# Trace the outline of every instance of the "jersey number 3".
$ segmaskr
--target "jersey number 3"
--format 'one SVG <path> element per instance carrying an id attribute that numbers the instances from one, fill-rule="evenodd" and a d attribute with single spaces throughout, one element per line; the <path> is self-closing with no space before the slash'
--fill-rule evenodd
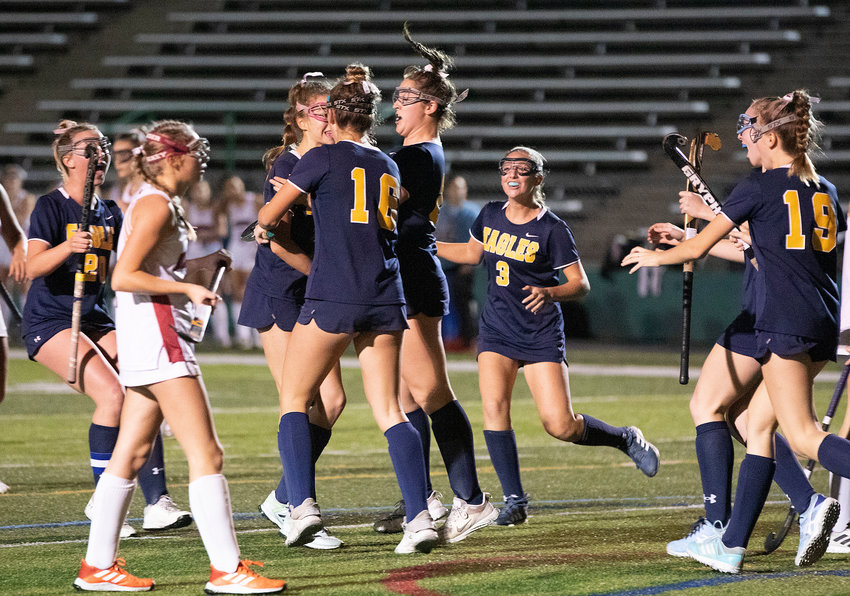
<path id="1" fill-rule="evenodd" d="M 817 192 L 812 197 L 812 202 L 814 213 L 814 226 L 812 240 L 812 248 L 818 252 L 831 252 L 836 246 L 837 221 L 829 194 Z M 786 250 L 801 250 L 805 248 L 805 235 L 802 230 L 802 223 L 800 199 L 797 191 L 789 190 L 784 193 L 783 198 L 788 208 L 789 222 L 789 232 L 786 236 Z"/>
<path id="2" fill-rule="evenodd" d="M 380 196 L 378 208 L 378 223 L 381 228 L 391 231 L 396 229 L 398 206 L 398 199 L 400 192 L 399 180 L 385 172 L 380 179 Z M 367 208 L 365 170 L 359 166 L 351 170 L 351 178 L 354 182 L 354 206 L 350 212 L 350 223 L 369 224 L 369 212 Z"/>

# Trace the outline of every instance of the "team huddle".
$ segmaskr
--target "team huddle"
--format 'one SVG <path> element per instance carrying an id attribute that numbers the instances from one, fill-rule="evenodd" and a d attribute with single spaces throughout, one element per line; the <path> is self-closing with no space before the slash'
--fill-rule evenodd
<path id="1" fill-rule="evenodd" d="M 504 199 L 486 204 L 470 228 L 468 242 L 437 242 L 434 236 L 447 171 L 440 134 L 455 123 L 453 105 L 465 98 L 450 81 L 451 57 L 411 40 L 405 27 L 405 38 L 428 65 L 407 67 L 391 98 L 401 146 L 385 154 L 371 140 L 381 96 L 366 65 L 350 64 L 336 83 L 309 72 L 290 89 L 282 143 L 263 156 L 267 182 L 252 239 L 258 244 L 238 323 L 257 330 L 279 395 L 280 413 L 277 441 L 283 473 L 259 509 L 278 526 L 287 546 L 333 551 L 344 543 L 324 528 L 315 469 L 347 402 L 338 361 L 352 343 L 361 365 L 364 392 L 387 445 L 402 498 L 394 512 L 374 522 L 374 531 L 402 534 L 394 552 L 407 555 L 458 542 L 487 525 L 513 526 L 527 520 L 529 499 L 523 487 L 510 410 L 512 390 L 521 367 L 547 433 L 565 442 L 619 448 L 648 478 L 657 475 L 660 454 L 636 426 L 615 426 L 572 409 L 561 302 L 585 296 L 590 286 L 569 226 L 545 206 L 543 184 L 547 171 L 543 155 L 529 147 L 511 147 L 497 165 Z M 210 157 L 210 145 L 187 123 L 162 119 L 118 140 L 136 179 L 125 210 L 95 195 L 87 205 L 86 188 L 102 184 L 111 160 L 111 145 L 94 124 L 63 121 L 55 131 L 54 156 L 64 184 L 38 200 L 31 219 L 26 274 L 32 279 L 22 329 L 29 357 L 64 377 L 74 334 L 79 332 L 73 388 L 96 402 L 88 438 L 96 488 L 86 512 L 91 520 L 88 546 L 74 587 L 94 591 L 146 591 L 155 581 L 130 574 L 117 557 L 119 539 L 136 532 L 125 520 L 137 479 L 146 498 L 144 529 L 155 530 L 196 524 L 212 566 L 207 593 L 276 593 L 286 584 L 255 573 L 237 545 L 223 459 L 190 333 L 195 317 L 221 300 L 207 284 L 226 250 L 187 260 L 187 248 L 196 234 L 180 200 L 202 176 Z M 636 249 L 622 261 L 636 268 L 688 261 L 709 253 L 746 262 L 743 310 L 710 352 L 691 403 L 704 492 L 707 511 L 687 537 L 668 544 L 670 555 L 693 558 L 721 571 L 736 572 L 773 478 L 790 497 L 802 520 L 797 565 L 812 565 L 826 550 L 840 513 L 837 501 L 814 492 L 793 453 L 816 459 L 838 476 L 850 477 L 850 442 L 819 430 L 812 421 L 812 380 L 836 351 L 838 341 L 837 234 L 845 228 L 834 186 L 818 176 L 808 158 L 816 130 L 808 94 L 756 100 L 743 116 L 737 131 L 755 171 L 734 190 L 717 218 L 691 193 L 682 193 L 682 209 L 713 221 L 690 241 L 670 223 L 651 226 L 650 241 L 676 245 L 665 252 Z M 503 492 L 503 505 L 497 510 L 477 479 L 472 427 L 449 382 L 440 325 L 449 308 L 449 289 L 439 260 L 487 267 L 488 285 L 480 322 L 477 359 L 486 446 Z M 189 460 L 189 511 L 181 510 L 167 494 L 160 427 L 166 421 Z M 454 494 L 448 509 L 431 485 L 429 456 L 432 431 Z M 747 441 L 735 502 L 731 507 L 732 435 Z M 110 281 L 116 295 L 114 322 L 104 302 L 111 252 L 118 253 Z M 753 246 L 756 261 L 745 260 L 739 246 L 744 241 Z M 76 330 L 70 315 L 76 301 L 82 313 Z M 82 280 L 83 294 L 75 297 L 74 284 Z M 789 439 L 774 433 L 778 422 Z"/>

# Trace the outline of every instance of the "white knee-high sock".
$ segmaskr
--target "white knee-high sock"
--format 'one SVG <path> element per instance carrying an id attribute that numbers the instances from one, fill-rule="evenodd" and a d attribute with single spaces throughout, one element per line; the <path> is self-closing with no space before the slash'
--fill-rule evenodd
<path id="1" fill-rule="evenodd" d="M 211 563 L 218 571 L 232 572 L 237 569 L 240 554 L 233 525 L 231 501 L 227 482 L 222 473 L 200 477 L 189 484 L 189 499 L 192 513 Z"/>
<path id="2" fill-rule="evenodd" d="M 93 511 L 86 557 L 86 562 L 93 567 L 104 569 L 111 567 L 116 559 L 118 547 L 120 530 L 128 511 L 136 483 L 104 472 L 100 478 L 95 491 L 93 501 Z"/>
<path id="3" fill-rule="evenodd" d="M 840 507 L 840 514 L 834 526 L 835 531 L 843 530 L 850 525 L 850 480 L 830 473 L 830 491 L 832 496 L 838 500 Z"/>

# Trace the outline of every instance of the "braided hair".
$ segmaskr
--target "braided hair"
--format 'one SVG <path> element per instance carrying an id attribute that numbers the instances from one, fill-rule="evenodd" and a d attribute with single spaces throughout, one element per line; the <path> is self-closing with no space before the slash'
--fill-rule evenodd
<path id="1" fill-rule="evenodd" d="M 767 97 L 755 100 L 752 105 L 757 117 L 757 123 L 763 127 L 784 118 L 788 118 L 787 122 L 771 130 L 779 139 L 783 149 L 793 157 L 788 175 L 796 175 L 805 183 L 814 182 L 817 186 L 820 180 L 810 156 L 820 150 L 817 143 L 822 125 L 812 114 L 812 104 L 818 102 L 817 98 L 812 99 L 807 90 L 798 89 L 782 97 Z"/>

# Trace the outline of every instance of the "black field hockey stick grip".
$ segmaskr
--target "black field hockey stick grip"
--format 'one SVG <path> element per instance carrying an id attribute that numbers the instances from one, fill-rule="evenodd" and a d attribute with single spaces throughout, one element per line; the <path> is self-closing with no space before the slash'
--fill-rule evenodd
<path id="1" fill-rule="evenodd" d="M 692 305 L 693 275 L 693 271 L 683 271 L 683 286 L 682 307 L 683 311 L 682 328 L 682 341 L 680 361 L 679 383 L 685 385 L 689 383 L 689 361 L 691 317 Z"/>
<path id="2" fill-rule="evenodd" d="M 242 241 L 251 242 L 255 242 L 254 231 L 259 222 L 256 220 L 247 226 L 242 232 L 240 236 Z"/>
<path id="3" fill-rule="evenodd" d="M 13 317 L 18 323 L 22 323 L 22 315 L 20 311 L 6 288 L 1 282 L 0 285 L 0 295 L 5 303 L 9 309 Z"/>
<path id="4" fill-rule="evenodd" d="M 836 411 L 846 386 L 850 372 L 850 365 L 845 364 L 843 368 L 827 410 L 821 424 L 822 430 L 827 431 L 831 425 L 831 421 Z M 793 505 L 791 505 L 787 515 L 781 526 L 775 532 L 771 532 L 765 539 L 764 548 L 765 554 L 769 554 L 778 548 L 784 540 L 794 521 L 797 512 Z M 811 458 L 807 463 L 804 473 L 807 479 L 810 478 L 817 461 Z"/>
<path id="5" fill-rule="evenodd" d="M 203 339 L 211 311 L 207 311 L 204 316 L 196 316 L 192 319 L 188 333 L 177 331 L 179 335 L 188 341 L 195 343 L 200 343 Z M 222 259 L 217 262 L 216 269 L 208 288 L 211 292 L 216 293 L 227 267 L 227 262 Z"/>
<path id="6" fill-rule="evenodd" d="M 79 254 L 74 280 L 74 282 L 69 360 L 66 381 L 73 386 L 77 381 L 77 356 L 81 318 L 82 301 L 84 292 L 86 252 Z M 85 232 L 89 230 L 89 220 L 94 187 L 94 179 L 98 165 L 97 150 L 92 145 L 88 145 L 85 150 L 85 156 L 88 161 L 82 204 L 81 219 L 79 229 Z"/>

